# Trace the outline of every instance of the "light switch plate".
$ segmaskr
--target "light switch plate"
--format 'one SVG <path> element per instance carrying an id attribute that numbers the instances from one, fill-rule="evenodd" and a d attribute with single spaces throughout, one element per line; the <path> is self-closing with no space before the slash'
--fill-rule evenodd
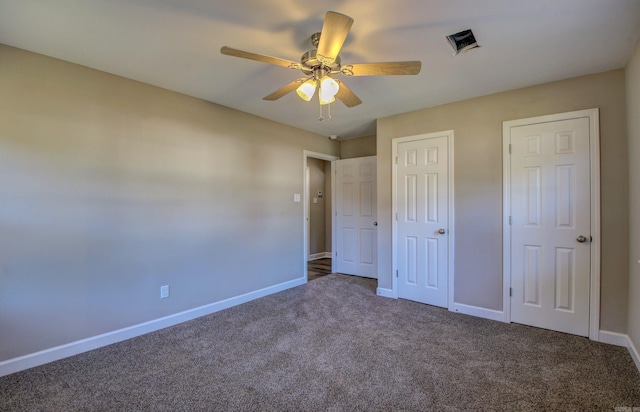
<path id="1" fill-rule="evenodd" d="M 298 193 L 294 194 L 294 202 L 296 202 L 296 203 L 301 201 L 301 197 L 300 194 L 296 194 Z"/>
<path id="2" fill-rule="evenodd" d="M 160 298 L 164 299 L 169 297 L 169 285 L 162 285 L 160 289 Z"/>

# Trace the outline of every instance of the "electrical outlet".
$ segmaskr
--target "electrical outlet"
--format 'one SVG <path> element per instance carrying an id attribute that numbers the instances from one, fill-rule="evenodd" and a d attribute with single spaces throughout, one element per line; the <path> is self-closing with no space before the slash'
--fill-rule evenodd
<path id="1" fill-rule="evenodd" d="M 164 285 L 160 287 L 160 297 L 161 299 L 168 298 L 169 296 L 169 285 Z"/>

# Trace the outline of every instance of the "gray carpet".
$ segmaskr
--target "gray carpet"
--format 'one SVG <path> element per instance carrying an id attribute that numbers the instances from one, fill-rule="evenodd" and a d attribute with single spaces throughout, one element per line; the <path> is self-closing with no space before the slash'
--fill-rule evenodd
<path id="1" fill-rule="evenodd" d="M 183 324 L 66 359 L 0 378 L 0 410 L 93 411 L 107 410 L 130 411 L 258 410 L 262 411 L 359 410 L 489 410 L 522 411 L 526 410 L 611 411 L 620 406 L 640 406 L 640 375 L 626 349 L 594 342 L 584 338 L 513 324 L 507 324 L 471 317 L 408 301 L 375 297 L 376 280 L 332 274 L 301 286 Z"/>

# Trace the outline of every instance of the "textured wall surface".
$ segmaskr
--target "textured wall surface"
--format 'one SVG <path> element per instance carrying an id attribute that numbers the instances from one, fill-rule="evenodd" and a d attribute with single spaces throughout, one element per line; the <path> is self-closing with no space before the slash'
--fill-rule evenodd
<path id="1" fill-rule="evenodd" d="M 0 205 L 0 361 L 13 358 L 146 322 L 302 277 L 304 267 L 302 202 L 293 203 L 293 193 L 303 194 L 303 150 L 339 156 L 339 143 L 310 133 L 162 89 L 10 47 L 0 45 Z M 159 299 L 160 285 L 170 285 L 170 298 Z"/>
<path id="2" fill-rule="evenodd" d="M 372 136 L 367 136 L 358 138 L 343 140 L 341 142 L 341 152 L 340 157 L 343 159 L 371 156 L 376 156 L 376 135 Z"/>

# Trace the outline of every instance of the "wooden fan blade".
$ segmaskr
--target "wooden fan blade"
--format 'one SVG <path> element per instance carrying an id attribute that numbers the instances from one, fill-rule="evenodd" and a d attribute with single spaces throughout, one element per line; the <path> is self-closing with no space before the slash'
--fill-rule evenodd
<path id="1" fill-rule="evenodd" d="M 275 101 L 279 99 L 289 93 L 297 89 L 301 84 L 307 80 L 307 78 L 300 78 L 282 87 L 274 92 L 263 98 L 263 100 Z"/>
<path id="2" fill-rule="evenodd" d="M 362 103 L 361 99 L 356 96 L 343 82 L 339 82 L 339 89 L 335 97 L 339 100 L 343 102 L 346 106 L 350 108 L 358 105 Z"/>
<path id="3" fill-rule="evenodd" d="M 421 69 L 421 61 L 404 61 L 402 62 L 393 62 L 371 63 L 347 65 L 342 67 L 342 73 L 348 76 L 367 76 L 390 75 L 415 75 L 419 73 Z"/>
<path id="4" fill-rule="evenodd" d="M 330 11 L 326 13 L 318 45 L 317 54 L 318 59 L 325 64 L 331 64 L 336 59 L 354 21 L 351 17 L 335 12 Z"/>
<path id="5" fill-rule="evenodd" d="M 297 69 L 301 68 L 301 64 L 292 61 L 279 58 L 244 51 L 224 46 L 220 50 L 221 54 L 237 57 L 258 61 L 280 66 L 288 68 Z"/>

